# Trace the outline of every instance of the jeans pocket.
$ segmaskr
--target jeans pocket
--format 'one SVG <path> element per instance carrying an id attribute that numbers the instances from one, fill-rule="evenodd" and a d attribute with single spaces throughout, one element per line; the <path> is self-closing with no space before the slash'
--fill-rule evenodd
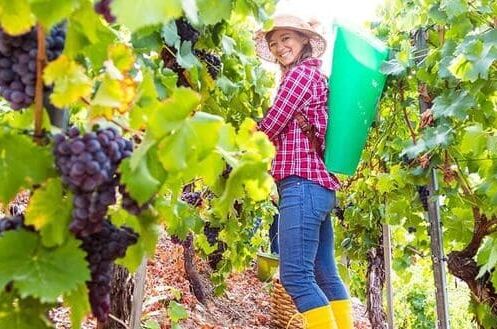
<path id="1" fill-rule="evenodd" d="M 315 216 L 322 218 L 326 217 L 331 211 L 335 205 L 336 199 L 335 191 L 329 190 L 319 185 L 315 184 L 311 184 L 309 187 L 309 193 L 311 201 L 312 211 Z"/>

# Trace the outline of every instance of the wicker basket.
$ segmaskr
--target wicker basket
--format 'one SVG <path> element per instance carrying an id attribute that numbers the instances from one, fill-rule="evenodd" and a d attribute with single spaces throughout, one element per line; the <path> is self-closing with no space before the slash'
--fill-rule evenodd
<path id="1" fill-rule="evenodd" d="M 285 329 L 304 329 L 304 326 L 302 316 L 299 315 L 297 310 L 291 298 L 285 290 L 277 276 L 272 279 L 273 287 L 270 300 L 271 306 L 270 312 L 273 326 L 274 328 Z"/>

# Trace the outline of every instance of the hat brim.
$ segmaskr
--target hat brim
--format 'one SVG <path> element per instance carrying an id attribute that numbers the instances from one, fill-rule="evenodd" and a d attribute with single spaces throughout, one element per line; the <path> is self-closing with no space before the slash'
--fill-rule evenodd
<path id="1" fill-rule="evenodd" d="M 283 29 L 287 29 L 299 32 L 307 36 L 309 40 L 312 50 L 312 57 L 316 58 L 321 57 L 324 53 L 326 49 L 326 41 L 323 36 L 315 32 L 305 29 L 301 29 L 291 26 L 278 26 L 268 31 L 263 31 L 261 30 L 257 32 L 254 39 L 257 53 L 259 57 L 267 61 L 275 63 L 276 59 L 270 51 L 268 43 L 266 39 L 267 34 L 274 31 Z"/>

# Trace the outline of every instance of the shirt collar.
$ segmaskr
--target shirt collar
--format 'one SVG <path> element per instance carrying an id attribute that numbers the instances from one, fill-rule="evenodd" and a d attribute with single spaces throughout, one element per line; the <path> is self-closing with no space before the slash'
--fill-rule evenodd
<path id="1" fill-rule="evenodd" d="M 322 63 L 321 59 L 310 57 L 302 60 L 296 65 L 295 64 L 294 68 L 302 65 L 308 67 L 315 67 L 319 69 L 321 67 Z M 293 69 L 289 69 L 291 70 L 286 71 L 283 77 L 284 79 L 287 75 L 289 71 L 290 72 Z"/>

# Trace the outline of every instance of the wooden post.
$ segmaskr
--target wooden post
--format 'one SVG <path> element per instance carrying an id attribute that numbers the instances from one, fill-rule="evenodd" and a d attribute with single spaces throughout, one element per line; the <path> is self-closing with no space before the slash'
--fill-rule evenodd
<path id="1" fill-rule="evenodd" d="M 144 295 L 144 290 L 146 278 L 146 271 L 147 261 L 146 257 L 144 257 L 141 264 L 137 270 L 135 277 L 135 281 L 131 311 L 130 326 L 129 324 L 130 329 L 140 329 L 140 325 Z"/>
<path id="2" fill-rule="evenodd" d="M 430 168 L 429 181 L 427 187 L 429 192 L 428 205 L 428 210 L 427 214 L 429 223 L 429 230 L 431 249 L 433 273 L 434 273 L 437 320 L 437 329 L 450 329 L 448 309 L 448 301 L 445 264 L 446 260 L 443 249 L 443 244 L 442 231 L 440 217 L 440 207 L 438 193 L 438 187 L 435 168 Z M 417 62 L 423 60 L 427 53 L 427 37 L 425 29 L 419 29 L 414 36 L 415 45 L 419 53 L 425 54 Z M 419 96 L 420 113 L 422 113 L 432 106 L 424 98 Z"/>
<path id="3" fill-rule="evenodd" d="M 392 270 L 392 262 L 391 243 L 391 239 L 390 226 L 387 224 L 383 224 L 383 243 L 384 253 L 385 275 L 386 294 L 387 306 L 387 313 L 388 329 L 394 329 L 394 320 L 393 297 Z"/>

